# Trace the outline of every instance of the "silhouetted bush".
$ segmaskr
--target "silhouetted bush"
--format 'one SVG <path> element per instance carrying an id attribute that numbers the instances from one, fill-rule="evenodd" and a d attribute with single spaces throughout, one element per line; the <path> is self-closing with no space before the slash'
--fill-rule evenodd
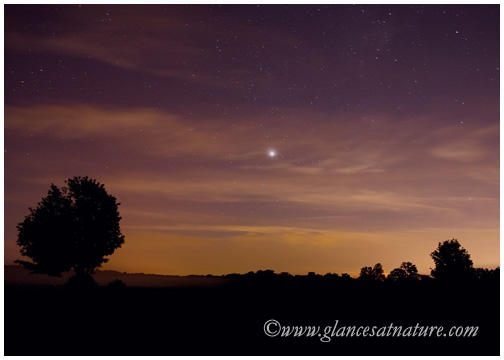
<path id="1" fill-rule="evenodd" d="M 477 280 L 486 281 L 494 281 L 498 282 L 500 277 L 500 266 L 495 269 L 477 268 L 473 271 L 475 271 L 475 277 Z"/>
<path id="2" fill-rule="evenodd" d="M 107 284 L 107 288 L 111 289 L 112 290 L 120 290 L 126 288 L 126 284 L 122 281 L 118 279 L 114 280 Z"/>

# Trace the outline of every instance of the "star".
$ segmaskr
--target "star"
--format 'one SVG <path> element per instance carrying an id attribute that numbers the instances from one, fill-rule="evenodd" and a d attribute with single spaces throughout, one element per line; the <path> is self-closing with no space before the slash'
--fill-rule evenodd
<path id="1" fill-rule="evenodd" d="M 271 158 L 272 158 L 276 157 L 277 153 L 276 150 L 272 149 L 271 148 L 268 152 L 268 156 Z"/>

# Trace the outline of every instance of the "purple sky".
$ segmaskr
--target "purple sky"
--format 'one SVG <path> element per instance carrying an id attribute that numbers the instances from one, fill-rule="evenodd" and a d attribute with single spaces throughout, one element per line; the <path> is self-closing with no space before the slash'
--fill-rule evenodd
<path id="1" fill-rule="evenodd" d="M 455 237 L 467 248 L 477 266 L 493 267 L 499 265 L 499 5 L 425 6 L 300 6 L 194 6 L 156 5 L 151 6 L 5 5 L 5 260 L 8 265 L 18 258 L 16 225 L 47 191 L 51 182 L 60 185 L 70 176 L 85 175 L 98 179 L 121 202 L 122 228 L 127 240 L 106 266 L 110 269 L 171 274 L 243 272 L 267 268 L 294 273 L 319 272 L 357 273 L 361 267 L 381 262 L 387 273 L 403 261 L 412 261 L 426 274 L 432 265 L 429 255 L 438 242 Z"/>

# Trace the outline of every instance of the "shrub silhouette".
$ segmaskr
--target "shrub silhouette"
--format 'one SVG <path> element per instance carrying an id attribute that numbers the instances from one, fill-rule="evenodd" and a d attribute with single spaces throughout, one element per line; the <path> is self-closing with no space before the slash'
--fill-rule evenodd
<path id="1" fill-rule="evenodd" d="M 126 284 L 122 281 L 120 279 L 116 279 L 107 284 L 107 288 L 114 290 L 121 290 L 126 288 Z"/>
<path id="2" fill-rule="evenodd" d="M 360 280 L 375 281 L 381 281 L 385 280 L 385 277 L 383 269 L 381 264 L 377 263 L 372 267 L 365 267 L 361 268 L 360 274 L 359 277 Z"/>
<path id="3" fill-rule="evenodd" d="M 474 276 L 474 272 L 473 263 L 468 252 L 460 244 L 455 238 L 451 240 L 447 240 L 442 243 L 439 243 L 437 249 L 430 254 L 435 264 L 435 268 L 431 271 L 431 275 L 435 278 L 441 280 L 463 280 L 471 278 Z"/>
<path id="4" fill-rule="evenodd" d="M 108 194 L 103 185 L 93 179 L 86 177 L 75 177 L 65 181 L 66 187 L 59 188 L 52 184 L 46 197 L 42 198 L 35 209 L 30 208 L 30 214 L 17 226 L 18 232 L 17 243 L 23 256 L 31 258 L 32 262 L 17 260 L 16 262 L 26 267 L 34 273 L 42 273 L 54 276 L 60 276 L 62 272 L 73 270 L 76 276 L 82 278 L 84 283 L 92 283 L 89 279 L 95 268 L 108 261 L 105 257 L 114 253 L 115 249 L 121 246 L 124 241 L 124 237 L 121 233 L 119 224 L 120 218 L 116 198 Z"/>

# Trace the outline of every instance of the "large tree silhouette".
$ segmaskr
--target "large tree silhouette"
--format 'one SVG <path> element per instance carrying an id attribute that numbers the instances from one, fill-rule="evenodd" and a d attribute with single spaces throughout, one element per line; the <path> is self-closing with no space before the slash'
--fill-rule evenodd
<path id="1" fill-rule="evenodd" d="M 460 244 L 457 239 L 447 240 L 442 243 L 439 243 L 437 249 L 430 254 L 435 264 L 435 268 L 431 271 L 431 275 L 437 279 L 444 280 L 464 280 L 472 277 L 474 273 L 473 263 L 468 252 Z"/>
<path id="2" fill-rule="evenodd" d="M 59 188 L 53 184 L 50 188 L 46 197 L 42 198 L 35 209 L 30 208 L 30 214 L 17 226 L 18 232 L 17 244 L 21 247 L 21 255 L 31 258 L 32 262 L 20 260 L 15 261 L 35 273 L 42 273 L 54 276 L 60 276 L 62 272 L 74 270 L 76 277 L 90 277 L 95 268 L 108 261 L 105 257 L 114 253 L 115 249 L 121 246 L 124 241 L 124 237 L 121 233 L 119 223 L 121 218 L 118 211 L 118 204 L 116 198 L 108 194 L 103 185 L 93 179 L 86 177 L 75 177 L 65 181 L 66 186 Z"/>

